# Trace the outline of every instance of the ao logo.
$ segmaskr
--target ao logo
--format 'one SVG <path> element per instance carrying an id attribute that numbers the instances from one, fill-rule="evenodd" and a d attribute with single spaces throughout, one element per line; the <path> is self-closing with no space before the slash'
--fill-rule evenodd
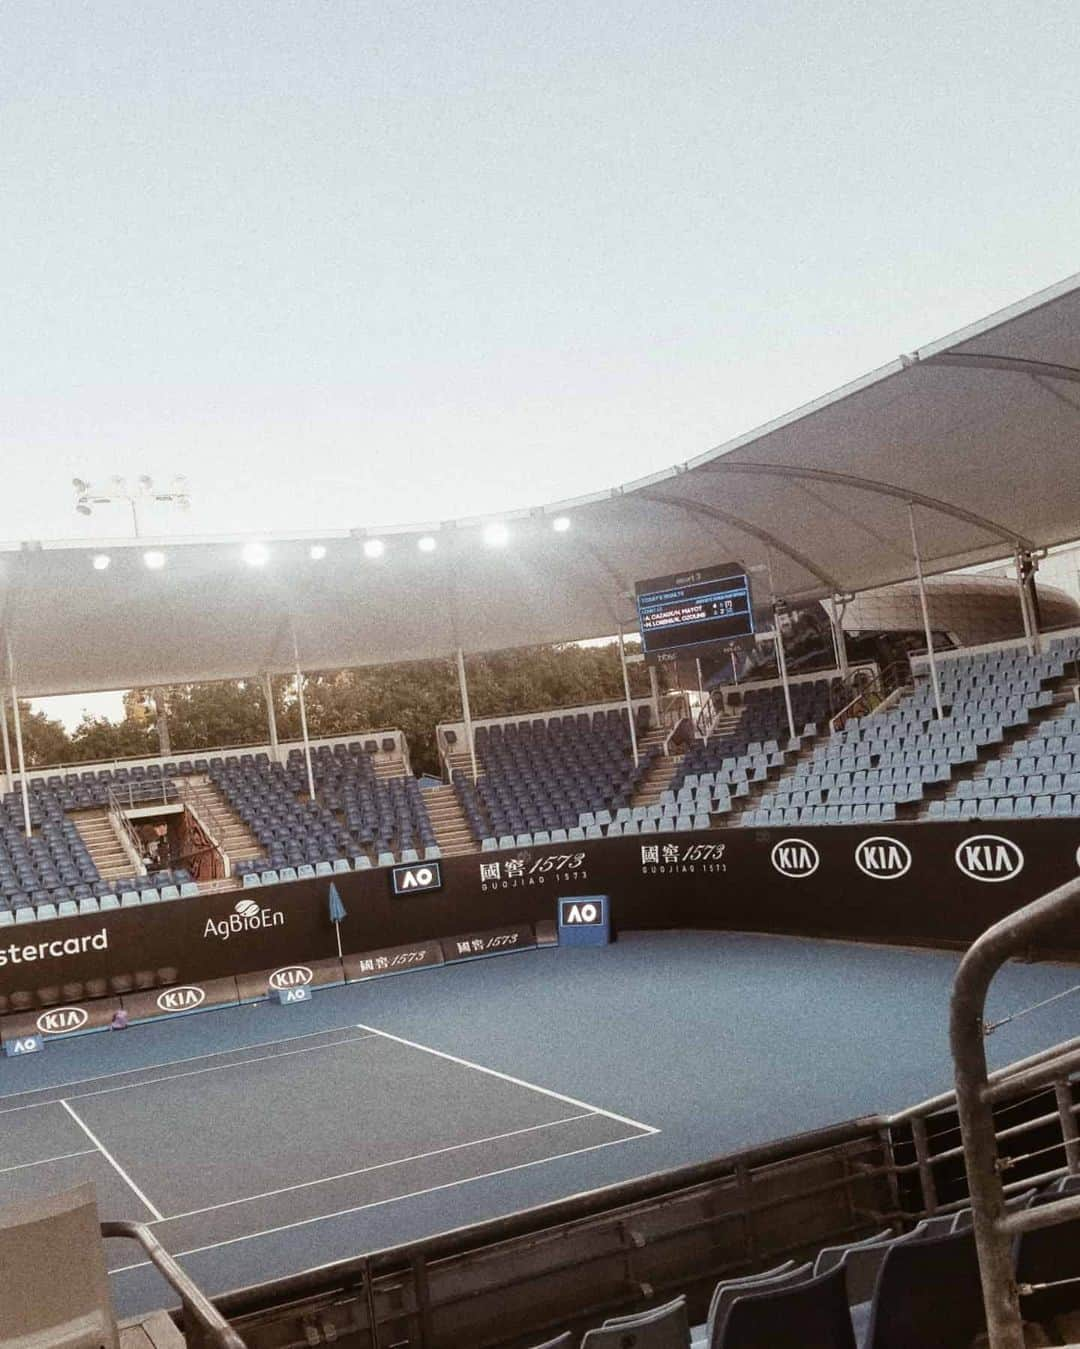
<path id="1" fill-rule="evenodd" d="M 272 989 L 281 990 L 310 985 L 313 980 L 313 973 L 310 968 L 300 965 L 283 967 L 273 971 L 269 979 L 269 985 Z"/>
<path id="2" fill-rule="evenodd" d="M 259 904 L 255 900 L 247 899 L 236 903 L 235 908 L 235 912 L 245 918 L 252 918 L 258 915 L 260 908 Z"/>
<path id="3" fill-rule="evenodd" d="M 37 1029 L 44 1034 L 60 1034 L 73 1032 L 85 1026 L 89 1018 L 86 1009 L 79 1007 L 62 1007 L 42 1013 L 36 1020 Z"/>
<path id="4" fill-rule="evenodd" d="M 782 875 L 792 878 L 804 878 L 810 876 L 817 870 L 820 860 L 819 853 L 814 845 L 802 839 L 789 838 L 780 841 L 772 848 L 771 859 L 774 868 Z"/>
<path id="5" fill-rule="evenodd" d="M 392 885 L 393 893 L 399 895 L 438 890 L 442 888 L 442 875 L 439 861 L 432 861 L 421 864 L 395 867 L 392 872 Z"/>
<path id="6" fill-rule="evenodd" d="M 194 986 L 184 986 L 167 990 L 159 994 L 156 1000 L 157 1006 L 164 1012 L 175 1012 L 191 1010 L 201 1005 L 205 1000 L 206 995 L 204 989 Z"/>
<path id="7" fill-rule="evenodd" d="M 855 860 L 860 870 L 869 877 L 888 880 L 903 877 L 911 867 L 912 855 L 905 843 L 886 836 L 876 836 L 862 840 L 856 849 Z"/>
<path id="8" fill-rule="evenodd" d="M 564 911 L 563 923 L 567 925 L 576 924 L 587 925 L 601 923 L 603 919 L 598 905 L 592 902 L 570 904 Z"/>
<path id="9" fill-rule="evenodd" d="M 435 877 L 433 870 L 429 867 L 423 867 L 407 871 L 402 875 L 400 882 L 401 889 L 424 888 L 433 884 Z"/>
<path id="10" fill-rule="evenodd" d="M 999 836 L 986 834 L 975 836 L 964 841 L 956 848 L 955 857 L 958 868 L 971 879 L 992 883 L 1010 880 L 1020 873 L 1024 865 L 1024 856 L 1018 845 L 1010 840 Z"/>

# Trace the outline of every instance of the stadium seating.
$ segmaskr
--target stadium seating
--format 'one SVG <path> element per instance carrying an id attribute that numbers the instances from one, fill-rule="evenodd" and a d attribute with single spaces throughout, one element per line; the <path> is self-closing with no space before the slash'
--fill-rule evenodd
<path id="1" fill-rule="evenodd" d="M 606 1349 L 607 1345 L 694 1349 L 802 1349 L 809 1344 L 825 1349 L 949 1349 L 972 1344 L 986 1326 L 969 1208 L 925 1219 L 904 1234 L 883 1233 L 819 1251 L 815 1259 L 798 1265 L 792 1260 L 764 1271 L 723 1279 L 714 1287 L 705 1322 L 687 1329 L 685 1299 L 681 1296 L 649 1310 L 610 1318 L 580 1339 L 581 1349 Z M 1052 1286 L 1024 1301 L 1025 1315 L 1054 1334 L 1067 1335 L 1079 1325 L 1075 1234 L 1080 1224 L 1073 1222 L 1024 1234 L 1016 1247 L 1017 1276 L 1026 1283 Z M 1039 1192 L 1027 1191 L 1010 1200 L 1010 1210 L 1080 1192 L 1080 1178 L 1068 1175 Z M 1065 1340 L 1040 1338 L 1042 1330 L 1033 1329 L 1032 1343 L 1059 1343 Z M 570 1334 L 546 1343 L 571 1346 L 579 1341 Z"/>
<path id="2" fill-rule="evenodd" d="M 340 861 L 361 856 L 392 861 L 419 846 L 426 851 L 438 846 L 418 782 L 412 776 L 377 777 L 372 756 L 379 748 L 369 749 L 357 742 L 314 748 L 311 759 L 317 799 L 309 798 L 306 762 L 301 750 L 291 750 L 286 764 L 272 763 L 265 753 L 209 761 L 209 777 L 266 851 L 263 857 L 247 860 L 235 869 L 245 880 L 253 872 L 326 865 L 328 875 Z"/>
<path id="3" fill-rule="evenodd" d="M 670 783 L 670 798 L 662 797 L 663 804 L 695 802 L 691 816 L 726 815 L 736 801 L 749 795 L 752 784 L 761 782 L 783 767 L 789 756 L 798 751 L 803 738 L 814 736 L 825 726 L 842 685 L 836 678 L 794 683 L 790 689 L 797 736 L 792 740 L 783 691 L 780 687 L 744 688 L 739 719 L 731 732 L 692 743 Z M 708 827 L 704 822 L 692 822 L 694 828 Z"/>
<path id="4" fill-rule="evenodd" d="M 619 811 L 628 809 L 632 795 L 658 751 L 651 747 L 640 752 L 640 762 L 635 766 L 626 715 L 620 710 L 610 709 L 589 715 L 585 713 L 476 729 L 475 748 L 483 770 L 475 786 L 461 769 L 454 773 L 454 787 L 473 836 L 485 848 L 530 845 L 537 832 L 546 832 L 551 843 L 574 837 L 570 830 L 597 830 L 600 836 Z M 643 709 L 637 727 L 646 729 L 648 709 Z"/>
<path id="5" fill-rule="evenodd" d="M 913 691 L 887 710 L 856 719 L 819 746 L 774 793 L 766 793 L 739 821 L 744 825 L 813 825 L 884 822 L 896 819 L 897 807 L 922 801 L 926 787 L 947 783 L 979 762 L 980 753 L 1052 707 L 1053 691 L 1043 685 L 1062 678 L 1065 660 L 1059 650 L 1031 657 L 1025 650 L 1011 649 L 986 653 L 965 653 L 938 659 L 940 693 L 945 716 L 937 718 L 932 685 L 926 670 L 917 673 Z M 979 812 L 976 798 L 969 811 L 960 805 L 962 786 L 958 786 L 955 807 L 940 801 L 933 811 L 933 818 L 974 818 Z M 1046 808 L 1031 813 L 1055 813 L 1052 799 Z M 1007 795 L 1008 779 L 999 784 L 1002 798 Z"/>

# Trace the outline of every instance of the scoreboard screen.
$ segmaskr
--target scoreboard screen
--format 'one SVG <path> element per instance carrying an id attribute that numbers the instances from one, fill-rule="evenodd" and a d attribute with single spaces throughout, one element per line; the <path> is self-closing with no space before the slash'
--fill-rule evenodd
<path id="1" fill-rule="evenodd" d="M 710 645 L 752 636 L 755 632 L 748 574 L 740 564 L 730 563 L 671 576 L 637 582 L 635 591 L 643 653 L 649 658 L 690 647 Z"/>

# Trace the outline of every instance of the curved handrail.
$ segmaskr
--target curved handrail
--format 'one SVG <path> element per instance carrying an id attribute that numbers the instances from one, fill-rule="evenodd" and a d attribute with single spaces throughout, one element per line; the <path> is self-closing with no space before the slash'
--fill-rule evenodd
<path id="1" fill-rule="evenodd" d="M 989 1349 L 1025 1349 L 1018 1293 L 1013 1270 L 1012 1237 L 1020 1232 L 1080 1217 L 1080 1195 L 1010 1214 L 1006 1211 L 992 1107 L 995 1091 L 988 1078 L 985 1048 L 985 1001 L 990 984 L 1004 961 L 1033 945 L 1046 928 L 1072 917 L 1080 919 L 1080 881 L 1077 877 L 996 923 L 974 942 L 962 960 L 954 980 L 950 1010 L 950 1043 L 954 1065 L 957 1103 L 989 1337 Z"/>
<path id="2" fill-rule="evenodd" d="M 196 1323 L 202 1337 L 222 1349 L 246 1349 L 245 1342 L 165 1248 L 146 1224 L 125 1220 L 100 1222 L 102 1238 L 116 1238 L 133 1240 L 140 1244 L 151 1262 L 180 1297 L 185 1321 L 185 1330 L 189 1344 L 198 1342 L 198 1338 L 190 1333 L 194 1328 L 190 1322 Z"/>

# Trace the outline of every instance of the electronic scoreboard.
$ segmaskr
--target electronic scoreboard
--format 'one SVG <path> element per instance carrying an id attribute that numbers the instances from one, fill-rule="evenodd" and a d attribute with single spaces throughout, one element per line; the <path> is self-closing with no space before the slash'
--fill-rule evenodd
<path id="1" fill-rule="evenodd" d="M 741 564 L 729 563 L 636 583 L 635 592 L 643 654 L 648 658 L 658 659 L 682 649 L 719 644 L 753 636 L 755 630 L 748 574 Z"/>

